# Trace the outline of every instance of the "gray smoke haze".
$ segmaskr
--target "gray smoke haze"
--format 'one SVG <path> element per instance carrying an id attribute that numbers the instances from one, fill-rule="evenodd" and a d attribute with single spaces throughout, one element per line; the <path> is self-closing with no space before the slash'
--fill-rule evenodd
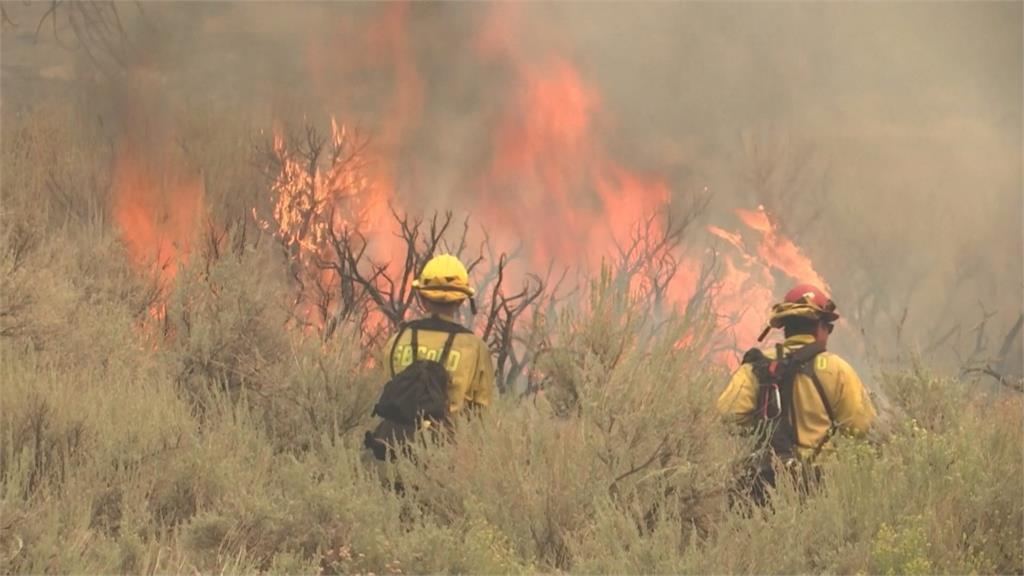
<path id="1" fill-rule="evenodd" d="M 103 117 L 113 131 L 140 75 L 146 77 L 154 114 L 200 115 L 213 130 L 268 130 L 275 119 L 291 124 L 334 115 L 378 138 L 394 159 L 398 193 L 406 205 L 449 209 L 472 201 L 506 103 L 517 88 L 508 61 L 482 59 L 477 52 L 481 31 L 502 17 L 515 21 L 500 28 L 519 58 L 539 61 L 555 56 L 571 63 L 599 97 L 599 135 L 610 155 L 636 172 L 662 175 L 677 196 L 708 188 L 713 198 L 707 221 L 735 229 L 734 209 L 766 205 L 833 286 L 835 300 L 872 351 L 890 359 L 898 346 L 930 355 L 944 368 L 954 368 L 973 349 L 984 313 L 993 315 L 984 328 L 986 349 L 995 353 L 1024 309 L 1024 237 L 1022 233 L 1024 16 L 1021 3 L 919 3 L 576 3 L 528 4 L 496 14 L 494 5 L 458 3 L 411 4 L 229 3 L 119 5 L 126 38 L 114 57 L 61 47 L 47 24 L 34 34 L 45 5 L 6 4 L 2 44 L 2 96 L 4 122 L 35 102 L 55 98 L 75 99 L 83 115 Z M 1021 341 L 1019 335 L 1002 370 L 1021 374 Z M 74 49 L 72 23 L 58 19 L 57 39 Z"/>

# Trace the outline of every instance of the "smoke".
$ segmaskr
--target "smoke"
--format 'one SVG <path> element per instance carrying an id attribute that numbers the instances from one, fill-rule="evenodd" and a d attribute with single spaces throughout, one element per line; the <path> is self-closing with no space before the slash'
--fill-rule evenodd
<path id="1" fill-rule="evenodd" d="M 1022 311 L 1024 240 L 1022 236 L 1022 101 L 1022 5 L 1018 3 L 751 3 L 359 4 L 169 4 L 119 5 L 125 35 L 112 54 L 53 49 L 54 39 L 44 32 L 37 46 L 31 33 L 42 6 L 9 7 L 18 27 L 4 30 L 3 95 L 5 113 L 73 81 L 88 87 L 83 113 L 119 118 L 115 103 L 131 96 L 132 76 L 157 77 L 164 104 L 150 113 L 206 111 L 211 124 L 237 122 L 254 131 L 311 120 L 325 126 L 330 115 L 368 133 L 379 155 L 376 177 L 405 208 L 501 212 L 518 219 L 541 210 L 545 220 L 508 223 L 513 236 L 544 250 L 561 241 L 551 230 L 562 221 L 612 205 L 597 192 L 598 182 L 620 167 L 651 186 L 616 191 L 616 199 L 652 198 L 666 188 L 677 201 L 708 188 L 713 198 L 706 222 L 729 230 L 742 228 L 735 211 L 764 205 L 829 283 L 848 324 L 836 343 L 852 353 L 885 353 L 891 349 L 930 354 L 947 367 L 959 366 L 982 337 L 987 351 L 998 347 Z M 518 131 L 547 145 L 519 163 L 498 157 L 502 138 Z M 567 69 L 574 78 L 551 107 L 534 86 Z M 690 235 L 690 243 L 712 244 L 711 235 Z M 1011 371 L 1021 373 L 1019 338 Z M 553 202 L 552 187 L 565 186 L 564 197 Z M 59 26 L 65 44 L 72 31 L 66 21 Z M 575 234 L 587 225 L 564 222 Z"/>

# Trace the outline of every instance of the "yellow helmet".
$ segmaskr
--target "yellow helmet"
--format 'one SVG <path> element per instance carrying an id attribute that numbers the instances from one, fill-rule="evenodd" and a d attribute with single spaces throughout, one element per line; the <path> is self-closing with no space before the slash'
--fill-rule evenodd
<path id="1" fill-rule="evenodd" d="M 430 301 L 442 303 L 450 303 L 461 302 L 474 295 L 474 291 L 469 285 L 468 271 L 463 263 L 457 258 L 449 254 L 441 254 L 429 260 L 424 267 L 419 277 L 413 281 L 412 286 L 424 298 Z"/>

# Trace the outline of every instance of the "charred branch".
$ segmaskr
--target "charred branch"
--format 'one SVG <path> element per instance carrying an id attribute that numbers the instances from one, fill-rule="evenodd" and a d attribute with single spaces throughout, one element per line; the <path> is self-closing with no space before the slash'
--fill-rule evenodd
<path id="1" fill-rule="evenodd" d="M 15 27 L 18 25 L 10 17 L 7 12 L 6 8 L 0 3 L 0 23 L 4 26 L 8 26 Z"/>
<path id="2" fill-rule="evenodd" d="M 522 374 L 530 359 L 529 350 L 517 350 L 517 345 L 521 343 L 516 328 L 517 322 L 525 318 L 545 292 L 545 282 L 535 275 L 529 275 L 524 279 L 522 290 L 510 295 L 505 293 L 504 286 L 509 258 L 504 254 L 499 257 L 495 280 L 491 289 L 488 306 L 483 325 L 482 337 L 489 347 L 495 358 L 495 366 L 499 390 L 503 392 L 509 391 Z"/>
<path id="3" fill-rule="evenodd" d="M 991 366 L 987 365 L 976 367 L 968 367 L 961 370 L 961 377 L 971 374 L 980 374 L 988 376 L 996 380 L 1001 385 L 1020 392 L 1024 392 L 1024 378 L 1019 377 L 1015 379 L 1007 375 L 1000 373 Z"/>
<path id="4" fill-rule="evenodd" d="M 617 287 L 624 290 L 634 289 L 651 298 L 656 310 L 662 310 L 667 300 L 667 292 L 679 269 L 679 251 L 685 235 L 691 225 L 704 213 L 710 200 L 710 196 L 696 196 L 685 210 L 672 212 L 671 208 L 648 215 L 634 227 L 629 239 L 625 244 L 615 243 L 617 252 L 614 266 L 614 282 Z"/>
<path id="5" fill-rule="evenodd" d="M 970 354 L 964 359 L 957 349 L 953 350 L 959 361 L 961 378 L 974 374 L 978 374 L 991 377 L 1002 386 L 1024 392 L 1024 377 L 1018 374 L 1014 375 L 1008 373 L 1005 364 L 1010 354 L 1013 344 L 1017 340 L 1024 322 L 1024 314 L 1020 314 L 1015 322 L 1003 338 L 999 350 L 994 357 L 985 353 L 989 350 L 989 340 L 987 336 L 987 329 L 991 320 L 996 316 L 997 312 L 987 310 L 982 302 L 979 302 L 982 318 L 970 331 L 974 336 L 974 345 Z"/>
<path id="6" fill-rule="evenodd" d="M 1022 325 L 1024 325 L 1024 313 L 1022 313 L 1004 338 L 998 354 L 999 363 L 1005 362 L 1009 355 L 1013 344 L 1021 333 Z"/>
<path id="7" fill-rule="evenodd" d="M 47 8 L 36 24 L 35 37 L 37 43 L 44 28 L 49 26 L 54 42 L 68 50 L 81 50 L 99 71 L 109 74 L 126 71 L 132 64 L 130 59 L 134 48 L 124 26 L 119 9 L 124 3 L 114 2 L 52 0 L 47 4 Z M 60 33 L 69 28 L 73 42 L 66 42 Z M 4 22 L 15 25 L 5 9 L 3 14 Z M 140 6 L 138 14 L 142 14 Z"/>

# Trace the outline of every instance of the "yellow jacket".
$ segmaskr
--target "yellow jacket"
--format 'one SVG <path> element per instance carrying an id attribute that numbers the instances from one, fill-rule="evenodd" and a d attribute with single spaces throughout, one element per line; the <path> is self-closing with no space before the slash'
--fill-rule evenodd
<path id="1" fill-rule="evenodd" d="M 840 431 L 854 435 L 864 435 L 876 417 L 875 409 L 864 385 L 854 370 L 845 360 L 830 352 L 823 352 L 813 359 L 815 372 L 834 413 Z M 794 382 L 794 397 L 796 426 L 799 442 L 797 452 L 800 457 L 807 458 L 813 454 L 817 445 L 826 437 L 830 428 L 829 417 L 811 378 L 798 372 Z M 743 364 L 733 375 L 726 389 L 717 400 L 717 410 L 728 421 L 744 425 L 756 425 L 758 418 L 758 383 L 751 364 Z M 783 344 L 786 355 L 814 341 L 812 336 L 799 335 L 787 338 Z M 775 351 L 766 351 L 765 356 L 775 358 Z"/>
<path id="2" fill-rule="evenodd" d="M 494 369 L 489 349 L 484 341 L 472 333 L 458 333 L 455 338 L 445 366 L 451 377 L 447 393 L 450 411 L 453 415 L 463 410 L 465 405 L 486 406 L 490 404 L 494 388 Z M 448 336 L 448 332 L 420 329 L 417 336 L 418 342 L 418 359 L 439 360 Z M 395 373 L 400 372 L 413 362 L 411 341 L 412 335 L 410 328 L 401 332 L 401 338 L 395 346 L 396 335 L 389 339 L 386 350 L 394 350 L 392 360 Z M 455 322 L 451 317 L 438 317 L 449 322 Z"/>

